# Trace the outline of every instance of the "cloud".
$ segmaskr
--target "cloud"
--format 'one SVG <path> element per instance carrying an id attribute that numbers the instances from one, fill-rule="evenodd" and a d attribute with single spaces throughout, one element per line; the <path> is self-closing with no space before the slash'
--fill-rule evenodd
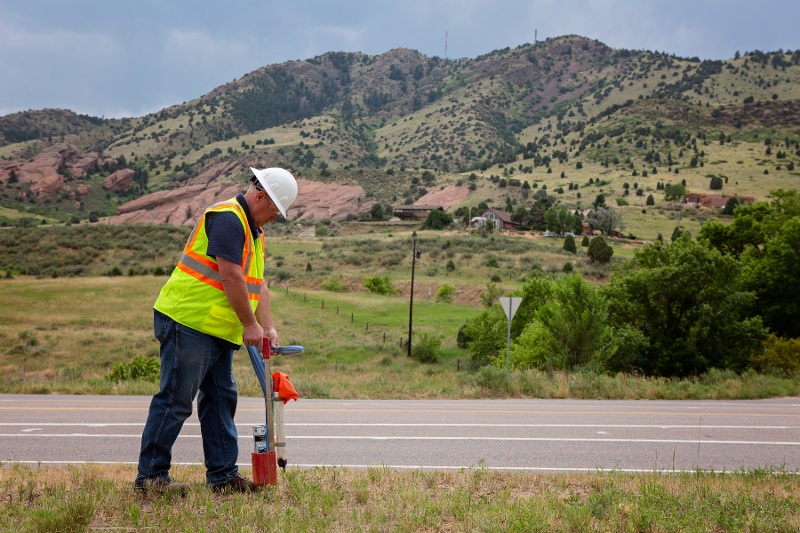
<path id="1" fill-rule="evenodd" d="M 303 60 L 330 51 L 340 51 L 349 52 L 364 51 L 365 47 L 370 48 L 365 40 L 368 33 L 364 28 L 359 25 L 354 26 L 323 24 L 310 27 L 301 32 L 304 36 L 302 40 Z"/>
<path id="2" fill-rule="evenodd" d="M 75 101 L 88 106 L 97 98 L 92 83 L 85 73 L 100 71 L 116 63 L 120 53 L 120 47 L 112 36 L 99 32 L 80 33 L 64 29 L 35 30 L 4 21 L 0 25 L 0 69 L 3 73 L 3 80 L 0 84 L 0 101 L 6 109 L 21 110 L 29 108 L 32 101 L 47 101 L 49 107 L 75 107 Z"/>
<path id="3" fill-rule="evenodd" d="M 225 38 L 216 38 L 211 34 L 200 31 L 188 31 L 172 28 L 167 33 L 164 45 L 164 52 L 161 58 L 162 62 L 168 65 L 185 69 L 199 68 L 203 69 L 224 68 L 229 64 L 246 63 L 251 49 L 244 41 Z"/>

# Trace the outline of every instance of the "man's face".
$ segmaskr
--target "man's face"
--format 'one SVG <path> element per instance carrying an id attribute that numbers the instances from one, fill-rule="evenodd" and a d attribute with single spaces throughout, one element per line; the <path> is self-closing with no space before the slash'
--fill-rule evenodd
<path id="1" fill-rule="evenodd" d="M 256 198 L 256 209 L 250 209 L 253 211 L 252 215 L 257 225 L 262 226 L 267 223 L 276 221 L 281 215 L 280 211 L 266 192 L 259 184 L 254 184 L 257 191 Z"/>

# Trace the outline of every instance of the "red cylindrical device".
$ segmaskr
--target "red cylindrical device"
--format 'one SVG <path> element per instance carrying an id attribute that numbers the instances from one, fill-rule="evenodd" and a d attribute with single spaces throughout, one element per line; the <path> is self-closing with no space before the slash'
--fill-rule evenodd
<path id="1" fill-rule="evenodd" d="M 272 485 L 277 484 L 277 459 L 275 451 L 271 452 L 259 453 L 251 452 L 251 457 L 253 476 L 253 481 L 257 486 Z"/>

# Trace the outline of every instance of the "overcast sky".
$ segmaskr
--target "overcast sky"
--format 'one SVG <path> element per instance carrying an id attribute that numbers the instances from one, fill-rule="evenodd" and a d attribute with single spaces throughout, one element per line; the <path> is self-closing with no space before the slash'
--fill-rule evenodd
<path id="1" fill-rule="evenodd" d="M 360 52 L 375 55 L 400 47 L 415 49 L 426 55 L 445 57 L 445 32 L 447 31 L 447 58 L 475 57 L 495 50 L 533 42 L 535 29 L 539 40 L 571 33 L 596 39 L 614 48 L 657 51 L 704 59 L 729 59 L 738 51 L 800 50 L 800 0 L 395 0 L 132 0 L 0 0 L 0 115 L 31 109 L 62 108 L 90 115 L 110 117 L 139 116 L 198 97 L 259 67 L 296 59 L 306 59 L 330 51 Z"/>

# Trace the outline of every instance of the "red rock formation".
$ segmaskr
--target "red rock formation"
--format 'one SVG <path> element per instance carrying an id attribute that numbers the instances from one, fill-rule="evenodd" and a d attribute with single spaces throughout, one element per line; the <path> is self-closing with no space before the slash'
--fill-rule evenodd
<path id="1" fill-rule="evenodd" d="M 247 167 L 235 162 L 218 162 L 184 184 L 169 189 L 146 195 L 124 204 L 117 209 L 117 215 L 106 221 L 112 224 L 135 223 L 166 223 L 176 225 L 192 225 L 209 205 L 232 197 L 245 190 L 248 183 L 239 176 L 250 173 Z M 112 160 L 91 152 L 80 152 L 70 145 L 62 143 L 47 147 L 31 160 L 16 160 L 0 164 L 0 182 L 7 182 L 14 174 L 18 182 L 29 184 L 31 193 L 37 197 L 47 197 L 67 190 L 82 198 L 90 193 L 91 187 L 81 182 L 71 183 L 101 165 Z M 366 193 L 362 187 L 298 179 L 299 195 L 289 214 L 289 219 L 317 220 L 327 218 L 338 221 L 370 212 L 374 201 L 363 201 Z M 130 169 L 121 169 L 108 176 L 103 183 L 103 189 L 114 191 L 128 191 L 132 186 L 135 172 Z M 237 180 L 232 182 L 229 176 L 238 176 Z"/>
<path id="2" fill-rule="evenodd" d="M 166 223 L 174 225 L 193 225 L 209 205 L 232 197 L 246 189 L 247 183 L 237 184 L 220 178 L 207 184 L 194 182 L 206 181 L 205 173 L 192 180 L 191 184 L 170 190 L 166 190 L 146 195 L 124 204 L 117 209 L 117 215 L 106 221 L 111 224 L 136 223 Z M 289 219 L 318 220 L 324 218 L 335 220 L 344 220 L 350 215 L 357 217 L 365 213 L 369 213 L 374 202 L 363 202 L 364 190 L 359 186 L 347 186 L 334 183 L 324 183 L 298 178 L 299 195 L 288 215 Z M 216 172 L 221 172 L 225 169 L 230 170 L 228 163 L 216 168 Z"/>
<path id="3" fill-rule="evenodd" d="M 107 190 L 116 191 L 128 191 L 131 187 L 133 183 L 133 178 L 135 174 L 134 170 L 125 168 L 117 171 L 106 177 L 103 183 L 103 188 Z"/>
<path id="4" fill-rule="evenodd" d="M 370 211 L 375 201 L 362 202 L 366 192 L 359 186 L 351 186 L 334 183 L 325 183 L 302 179 L 298 179 L 299 195 L 288 214 L 291 219 L 299 214 L 298 220 L 318 220 L 326 218 L 338 221 L 344 220 L 350 215 L 357 217 Z"/>
<path id="5" fill-rule="evenodd" d="M 451 185 L 445 187 L 441 190 L 427 193 L 416 201 L 413 205 L 434 205 L 441 206 L 446 209 L 450 208 L 463 202 L 470 192 L 468 188 L 464 186 L 457 186 Z"/>
<path id="6" fill-rule="evenodd" d="M 82 179 L 86 173 L 95 169 L 101 164 L 111 160 L 93 152 L 80 152 L 70 144 L 60 143 L 46 148 L 30 160 L 16 160 L 7 162 L 0 166 L 0 182 L 7 182 L 11 177 L 13 172 L 18 182 L 30 184 L 30 193 L 37 197 L 48 197 L 59 193 L 63 190 L 72 190 L 68 184 L 68 179 Z"/>

